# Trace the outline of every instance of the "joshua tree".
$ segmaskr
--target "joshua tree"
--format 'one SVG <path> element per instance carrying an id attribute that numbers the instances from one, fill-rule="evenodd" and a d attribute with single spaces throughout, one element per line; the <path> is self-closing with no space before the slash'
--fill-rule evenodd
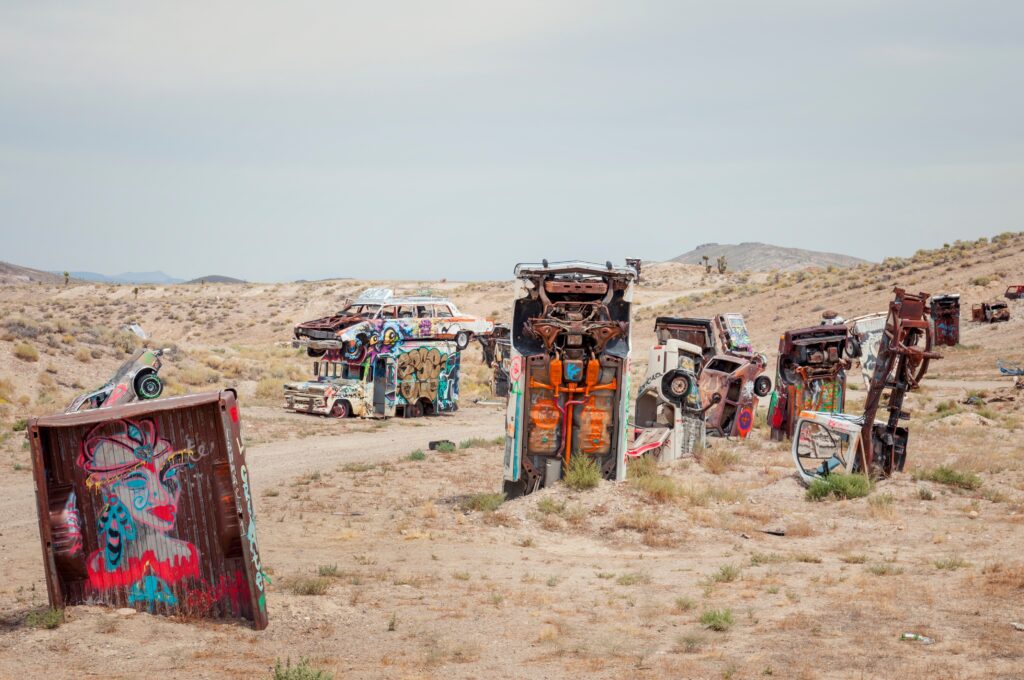
<path id="1" fill-rule="evenodd" d="M 717 257 L 717 269 L 720 274 L 725 274 L 727 271 L 727 260 L 725 255 Z"/>
<path id="2" fill-rule="evenodd" d="M 707 274 L 711 274 L 711 267 L 710 263 L 709 256 L 705 255 L 701 257 Z"/>
<path id="3" fill-rule="evenodd" d="M 63 274 L 65 282 L 65 286 L 67 286 L 69 282 L 70 276 L 69 272 L 64 270 Z"/>
<path id="4" fill-rule="evenodd" d="M 133 290 L 133 293 L 136 300 L 137 300 L 139 292 L 139 288 L 137 287 L 136 286 Z"/>

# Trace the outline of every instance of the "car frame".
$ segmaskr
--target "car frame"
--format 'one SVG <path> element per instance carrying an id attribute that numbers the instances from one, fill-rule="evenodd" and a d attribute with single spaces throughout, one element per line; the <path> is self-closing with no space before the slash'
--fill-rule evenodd
<path id="1" fill-rule="evenodd" d="M 494 331 L 494 322 L 464 313 L 449 298 L 434 296 L 396 296 L 393 290 L 385 288 L 366 289 L 358 298 L 336 314 L 297 324 L 294 330 L 295 340 L 339 340 L 345 344 L 345 356 L 354 361 L 360 360 L 366 352 L 372 352 L 377 345 L 390 346 L 398 339 L 437 340 L 453 340 L 460 351 L 466 349 L 474 336 L 486 335 Z M 318 350 L 311 346 L 308 350 L 311 356 L 319 356 Z"/>
<path id="2" fill-rule="evenodd" d="M 158 374 L 162 364 L 163 349 L 142 348 L 138 350 L 118 368 L 113 377 L 99 389 L 80 395 L 64 410 L 66 414 L 90 409 L 110 407 L 138 401 L 156 399 L 163 393 L 163 383 Z"/>

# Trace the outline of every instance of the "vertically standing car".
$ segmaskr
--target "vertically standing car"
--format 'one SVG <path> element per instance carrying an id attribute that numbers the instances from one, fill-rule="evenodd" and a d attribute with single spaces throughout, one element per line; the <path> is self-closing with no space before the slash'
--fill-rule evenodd
<path id="1" fill-rule="evenodd" d="M 507 405 L 504 465 L 504 489 L 509 498 L 529 493 L 558 480 L 576 457 L 585 456 L 595 461 L 605 479 L 624 480 L 629 384 L 631 306 L 636 273 L 633 268 L 577 262 L 522 264 L 516 266 L 511 334 L 510 391 Z"/>

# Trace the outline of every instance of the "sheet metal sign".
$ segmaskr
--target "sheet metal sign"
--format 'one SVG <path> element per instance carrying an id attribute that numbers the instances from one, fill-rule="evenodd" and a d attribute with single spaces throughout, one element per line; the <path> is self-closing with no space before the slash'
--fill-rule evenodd
<path id="1" fill-rule="evenodd" d="M 33 419 L 29 425 L 43 555 L 50 605 L 56 608 L 79 604 L 103 604 L 115 607 L 130 607 L 159 614 L 207 618 L 244 618 L 258 630 L 267 627 L 265 580 L 260 560 L 252 507 L 252 489 L 240 436 L 239 411 L 233 390 L 141 402 L 123 406 Z"/>

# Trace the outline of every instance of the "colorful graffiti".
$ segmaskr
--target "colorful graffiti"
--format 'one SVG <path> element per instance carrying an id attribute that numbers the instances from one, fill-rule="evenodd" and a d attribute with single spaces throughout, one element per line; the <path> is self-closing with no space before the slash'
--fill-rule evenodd
<path id="1" fill-rule="evenodd" d="M 350 362 L 358 362 L 375 359 L 378 355 L 392 352 L 413 336 L 413 332 L 398 321 L 394 320 L 376 319 L 376 320 L 364 322 L 345 330 L 342 337 L 344 342 L 343 357 Z"/>
<path id="2" fill-rule="evenodd" d="M 98 591 L 129 586 L 128 602 L 173 605 L 178 603 L 169 586 L 188 577 L 199 577 L 199 557 L 195 545 L 172 536 L 182 487 L 180 476 L 206 454 L 206 446 L 175 450 L 169 441 L 160 437 L 155 422 L 150 419 L 135 421 L 124 419 L 98 424 L 85 438 L 76 465 L 87 474 L 85 486 L 103 497 L 105 502 L 97 522 L 100 547 L 86 558 L 86 570 L 91 587 Z"/>
<path id="3" fill-rule="evenodd" d="M 405 403 L 410 404 L 422 399 L 437 402 L 438 410 L 451 410 L 458 399 L 458 388 L 459 354 L 454 352 L 445 354 L 435 347 L 421 347 L 398 355 L 396 360 L 398 391 Z"/>

